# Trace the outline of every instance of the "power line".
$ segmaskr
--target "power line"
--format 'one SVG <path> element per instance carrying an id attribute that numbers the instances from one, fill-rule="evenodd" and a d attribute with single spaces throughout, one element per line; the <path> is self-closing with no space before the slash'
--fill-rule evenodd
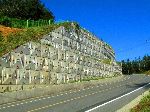
<path id="1" fill-rule="evenodd" d="M 129 48 L 122 50 L 118 51 L 117 54 L 120 53 L 122 53 L 130 51 L 138 48 L 142 46 L 150 43 L 150 40 L 146 40 L 145 42 L 141 43 Z"/>

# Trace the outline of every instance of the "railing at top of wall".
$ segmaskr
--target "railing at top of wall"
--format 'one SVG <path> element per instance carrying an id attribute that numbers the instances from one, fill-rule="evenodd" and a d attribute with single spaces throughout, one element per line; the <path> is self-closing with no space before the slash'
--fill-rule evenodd
<path id="1" fill-rule="evenodd" d="M 22 20 L 14 18 L 4 17 L 0 17 L 0 25 L 3 25 L 11 27 L 20 28 L 22 28 L 35 27 L 49 25 L 53 23 L 55 22 L 51 19 L 47 20 L 40 19 L 38 20 Z"/>

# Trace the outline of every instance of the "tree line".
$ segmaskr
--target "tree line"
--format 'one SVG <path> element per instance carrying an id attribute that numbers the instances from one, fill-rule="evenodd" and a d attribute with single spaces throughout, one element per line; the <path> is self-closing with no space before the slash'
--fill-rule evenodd
<path id="1" fill-rule="evenodd" d="M 25 20 L 30 19 L 34 20 L 45 19 L 50 19 L 54 20 L 54 16 L 52 12 L 45 7 L 40 0 L 0 0 L 0 17 L 5 16 L 12 18 L 22 19 Z"/>
<path id="2" fill-rule="evenodd" d="M 122 60 L 122 70 L 123 74 L 128 74 L 139 73 L 143 73 L 149 70 L 150 70 L 150 56 L 149 55 L 145 55 L 141 60 L 140 56 L 139 58 L 136 58 L 133 60 L 132 61 L 128 59 L 126 60 Z"/>

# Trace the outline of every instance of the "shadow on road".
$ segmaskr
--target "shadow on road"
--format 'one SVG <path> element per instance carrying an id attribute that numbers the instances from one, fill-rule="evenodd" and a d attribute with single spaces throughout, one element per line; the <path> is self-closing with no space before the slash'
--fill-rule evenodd
<path id="1" fill-rule="evenodd" d="M 145 88 L 146 90 L 150 88 L 150 85 L 148 85 L 147 84 L 149 83 L 142 83 L 138 84 L 128 85 L 126 85 L 126 87 L 131 88 L 135 88 L 136 89 L 144 86 L 144 90 Z M 147 85 L 146 87 L 145 84 L 146 85 Z"/>

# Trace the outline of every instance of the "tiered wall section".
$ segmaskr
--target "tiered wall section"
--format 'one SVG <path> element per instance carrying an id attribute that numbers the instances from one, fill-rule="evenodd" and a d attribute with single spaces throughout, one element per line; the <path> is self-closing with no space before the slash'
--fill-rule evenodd
<path id="1" fill-rule="evenodd" d="M 101 77 L 112 76 L 116 74 L 121 75 L 121 68 L 115 61 L 115 55 L 113 49 L 109 45 L 95 37 L 95 36 L 85 30 L 81 28 L 77 29 L 75 28 L 72 22 L 72 26 L 68 29 L 62 26 L 46 35 L 38 42 L 29 42 L 17 48 L 11 52 L 6 54 L 0 58 L 0 84 L 54 84 L 67 83 L 71 81 L 80 81 L 83 79 L 91 77 Z M 106 60 L 110 62 L 111 63 L 105 63 Z"/>

